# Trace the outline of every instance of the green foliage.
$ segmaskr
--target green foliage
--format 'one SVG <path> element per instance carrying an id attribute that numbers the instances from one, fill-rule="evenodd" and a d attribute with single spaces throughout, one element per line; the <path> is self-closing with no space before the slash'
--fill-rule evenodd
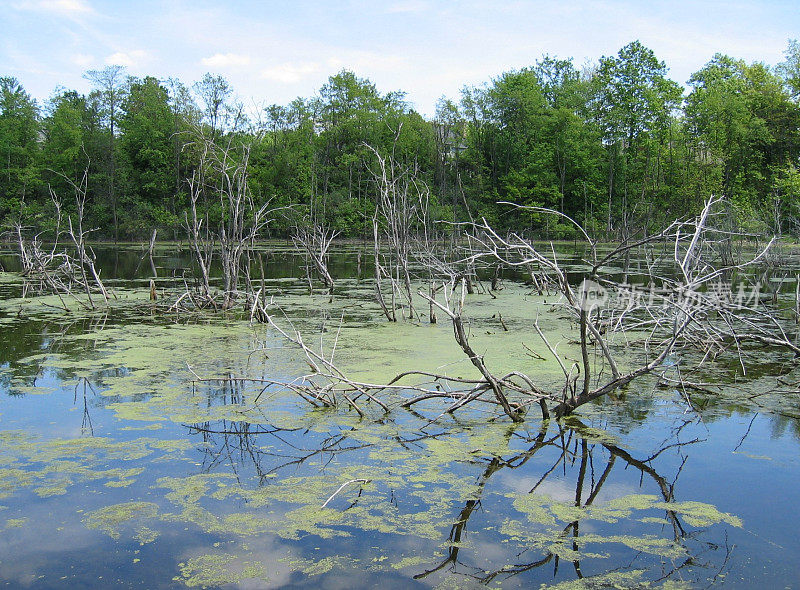
<path id="1" fill-rule="evenodd" d="M 393 92 L 382 95 L 370 81 L 356 77 L 352 72 L 345 70 L 329 78 L 319 92 L 319 96 L 308 102 L 307 107 L 312 123 L 311 128 L 302 127 L 302 132 L 309 132 L 313 134 L 309 143 L 313 151 L 310 160 L 311 192 L 309 200 L 314 216 L 348 235 L 362 235 L 371 221 L 376 191 L 373 175 L 374 156 L 370 147 L 384 153 L 392 152 L 399 164 L 417 170 L 419 178 L 426 182 L 430 179 L 433 162 L 433 131 L 430 125 L 408 107 L 401 93 Z"/>
<path id="2" fill-rule="evenodd" d="M 124 114 L 120 121 L 120 147 L 123 179 L 126 227 L 138 235 L 150 228 L 157 218 L 164 220 L 171 208 L 174 218 L 175 206 L 175 184 L 173 172 L 173 116 L 167 91 L 155 78 L 148 77 L 140 81 L 132 81 L 124 106 Z"/>
<path id="3" fill-rule="evenodd" d="M 52 173 L 48 181 L 59 195 L 67 194 L 68 180 L 76 182 L 82 177 L 85 168 L 89 163 L 89 157 L 85 149 L 85 139 L 88 134 L 87 125 L 89 115 L 85 98 L 74 91 L 65 91 L 51 98 L 49 105 L 49 114 L 43 122 L 44 141 L 42 145 L 42 158 L 44 166 Z"/>
<path id="4" fill-rule="evenodd" d="M 786 60 L 780 64 L 778 69 L 795 100 L 800 99 L 800 44 L 796 39 L 789 41 L 787 50 L 785 52 Z"/>
<path id="5" fill-rule="evenodd" d="M 595 68 L 576 69 L 571 60 L 545 56 L 526 69 L 505 72 L 484 86 L 464 89 L 459 102 L 441 98 L 433 120 L 426 120 L 411 108 L 402 92 L 382 92 L 371 82 L 346 69 L 330 77 L 315 96 L 269 107 L 249 120 L 226 79 L 209 73 L 188 88 L 179 81 L 129 78 L 117 65 L 86 73 L 94 88 L 88 95 L 61 89 L 52 96 L 41 117 L 36 104 L 14 78 L 0 78 L 0 220 L 8 224 L 23 215 L 25 223 L 43 229 L 50 221 L 48 185 L 70 209 L 73 183 L 88 169 L 87 221 L 106 237 L 143 237 L 155 226 L 178 233 L 188 206 L 188 181 L 197 170 L 207 139 L 220 148 L 244 141 L 250 146 L 248 186 L 255 204 L 302 210 L 310 219 L 350 237 L 369 235 L 378 194 L 374 153 L 391 154 L 398 169 L 409 171 L 431 193 L 429 221 L 463 222 L 484 217 L 495 226 L 547 237 L 570 237 L 572 230 L 547 216 L 499 203 L 554 208 L 597 231 L 605 227 L 611 237 L 619 237 L 687 215 L 712 194 L 728 196 L 731 224 L 755 222 L 776 232 L 798 232 L 796 172 L 800 149 L 800 52 L 797 41 L 789 41 L 785 61 L 774 68 L 718 54 L 689 80 L 690 92 L 684 99 L 680 86 L 667 77 L 667 65 L 639 41 L 630 42 L 613 56 L 602 57 Z M 202 192 L 202 209 L 212 223 L 221 221 L 212 181 Z M 291 215 L 281 215 L 270 226 L 272 232 L 289 233 Z"/>
<path id="6" fill-rule="evenodd" d="M 97 118 L 95 128 L 96 133 L 93 143 L 94 152 L 89 155 L 96 164 L 97 174 L 88 185 L 94 194 L 93 202 L 95 212 L 103 211 L 111 214 L 101 218 L 95 216 L 95 220 L 99 225 L 113 228 L 113 236 L 115 240 L 119 237 L 121 212 L 120 201 L 120 177 L 117 172 L 118 164 L 117 143 L 118 125 L 129 84 L 124 67 L 117 65 L 112 65 L 98 71 L 90 71 L 85 75 L 92 83 L 94 87 L 88 98 L 92 105 L 92 109 Z"/>
<path id="7" fill-rule="evenodd" d="M 220 131 L 223 131 L 229 127 L 232 108 L 228 101 L 231 95 L 232 91 L 227 81 L 222 76 L 216 76 L 206 73 L 203 78 L 193 86 L 202 104 L 202 113 L 204 120 L 210 127 L 212 136 L 216 137 Z"/>
<path id="8" fill-rule="evenodd" d="M 693 90 L 687 101 L 686 112 L 698 153 L 718 166 L 721 182 L 718 188 L 742 209 L 755 211 L 764 210 L 777 171 L 796 161 L 800 151 L 800 112 L 787 93 L 783 82 L 763 64 L 757 63 L 751 65 L 724 55 L 718 54 L 689 80 Z"/>
<path id="9" fill-rule="evenodd" d="M 673 114 L 680 103 L 681 90 L 678 84 L 666 77 L 667 68 L 664 62 L 657 59 L 653 52 L 637 40 L 625 46 L 613 57 L 603 57 L 592 80 L 592 108 L 595 120 L 600 127 L 607 156 L 605 165 L 608 231 L 619 230 L 623 237 L 628 235 L 634 226 L 646 225 L 652 216 L 656 194 L 663 193 L 664 181 L 661 172 L 661 161 L 665 151 L 670 150 L 669 135 Z"/>
<path id="10" fill-rule="evenodd" d="M 0 165 L 0 219 L 19 213 L 20 208 L 27 198 L 35 192 L 40 180 L 37 164 L 39 117 L 37 105 L 15 78 L 7 77 L 0 77 L 0 157 L 3 161 Z"/>
<path id="11" fill-rule="evenodd" d="M 666 64 L 656 58 L 653 52 L 635 40 L 621 49 L 615 57 L 602 57 L 594 82 L 596 86 L 598 117 L 604 129 L 607 141 L 615 143 L 621 141 L 625 142 L 629 148 L 644 135 L 654 135 L 664 131 L 673 109 L 677 107 L 681 97 L 681 90 L 677 83 L 666 78 Z"/>

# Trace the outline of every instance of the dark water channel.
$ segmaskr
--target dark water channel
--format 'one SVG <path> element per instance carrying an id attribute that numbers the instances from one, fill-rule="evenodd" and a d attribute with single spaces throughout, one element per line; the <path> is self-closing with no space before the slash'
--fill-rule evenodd
<path id="1" fill-rule="evenodd" d="M 792 361 L 764 355 L 760 370 L 745 376 L 723 371 L 714 375 L 732 385 L 730 394 L 682 391 L 645 379 L 612 398 L 581 408 L 573 420 L 543 424 L 536 412 L 520 425 L 476 409 L 430 422 L 436 407 L 385 414 L 374 407 L 363 417 L 344 409 L 315 409 L 292 393 L 242 378 L 290 381 L 308 371 L 302 355 L 266 326 L 251 326 L 240 312 L 175 314 L 148 301 L 150 266 L 138 246 L 98 249 L 99 265 L 117 297 L 107 311 L 59 310 L 52 298 L 24 294 L 12 251 L 0 251 L 0 318 L 0 583 L 12 588 L 471 588 L 476 587 L 641 588 L 800 588 L 800 519 L 796 503 L 800 497 L 800 378 Z M 319 287 L 309 295 L 302 257 L 286 244 L 265 245 L 265 285 L 293 325 L 366 380 L 385 381 L 411 364 L 468 373 L 447 323 L 386 325 L 373 302 L 368 253 L 355 245 L 336 248 L 331 271 L 339 280 L 333 301 Z M 517 350 L 520 339 L 532 347 L 533 295 L 509 276 L 496 300 L 480 292 L 467 302 L 472 329 L 487 358 L 499 364 L 532 363 L 524 369 L 547 384 L 555 369 Z M 190 263 L 186 252 L 162 246 L 155 254 L 160 295 L 180 288 Z M 549 326 L 569 347 L 570 325 L 552 316 Z M 500 309 L 514 336 L 499 330 L 492 307 Z M 574 273 L 580 273 L 580 256 L 574 255 Z M 780 385 L 781 393 L 761 394 Z"/>

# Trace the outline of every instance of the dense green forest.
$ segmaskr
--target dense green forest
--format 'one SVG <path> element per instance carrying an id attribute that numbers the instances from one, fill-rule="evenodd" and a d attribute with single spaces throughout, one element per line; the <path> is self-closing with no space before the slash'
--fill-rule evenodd
<path id="1" fill-rule="evenodd" d="M 570 237 L 571 227 L 551 217 L 509 212 L 506 202 L 557 209 L 612 239 L 694 212 L 710 194 L 726 196 L 732 222 L 745 231 L 800 235 L 800 44 L 790 40 L 783 63 L 772 66 L 718 54 L 687 81 L 688 90 L 667 76 L 667 65 L 637 40 L 592 65 L 579 69 L 570 61 L 545 56 L 528 68 L 504 73 L 480 87 L 465 87 L 459 100 L 441 98 L 432 121 L 412 110 L 403 92 L 381 93 L 374 84 L 345 69 L 330 78 L 315 96 L 247 112 L 224 77 L 209 75 L 189 87 L 179 80 L 129 77 L 120 65 L 85 73 L 94 88 L 87 96 L 61 87 L 41 106 L 24 90 L 24 80 L 0 77 L 0 222 L 6 230 L 20 224 L 30 231 L 52 231 L 55 220 L 52 193 L 60 197 L 66 212 L 75 207 L 74 186 L 86 181 L 86 225 L 98 228 L 95 236 L 107 239 L 140 239 L 158 227 L 161 237 L 184 237 L 184 219 L 190 204 L 190 185 L 211 142 L 232 160 L 247 154 L 247 189 L 255 204 L 279 208 L 266 233 L 279 236 L 305 215 L 347 237 L 370 236 L 377 198 L 377 153 L 386 156 L 426 192 L 430 219 L 448 222 L 485 218 L 495 226 L 544 237 Z M 205 214 L 214 217 L 215 200 L 205 195 Z"/>

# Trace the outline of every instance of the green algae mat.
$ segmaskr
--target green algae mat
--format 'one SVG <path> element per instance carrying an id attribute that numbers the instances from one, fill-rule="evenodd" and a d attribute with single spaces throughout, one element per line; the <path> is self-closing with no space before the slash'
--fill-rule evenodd
<path id="1" fill-rule="evenodd" d="M 774 374 L 755 375 L 718 393 L 681 391 L 647 379 L 562 423 L 544 423 L 534 411 L 519 425 L 482 406 L 443 416 L 436 400 L 405 411 L 401 389 L 385 394 L 390 413 L 366 403 L 363 416 L 346 407 L 318 408 L 277 383 L 290 383 L 309 371 L 303 353 L 266 325 L 252 325 L 241 313 L 176 315 L 149 303 L 145 287 L 121 280 L 110 310 L 57 310 L 49 297 L 22 296 L 19 276 L 3 272 L 0 287 L 0 578 L 7 586 L 31 588 L 367 588 L 608 588 L 793 587 L 800 578 L 800 554 L 793 501 L 800 478 L 798 408 L 790 368 L 779 377 L 787 385 L 776 391 Z M 468 379 L 476 370 L 458 351 L 448 322 L 383 322 L 368 284 L 352 279 L 342 281 L 335 298 L 308 293 L 303 281 L 280 276 L 266 282 L 285 314 L 281 320 L 301 331 L 309 344 L 328 353 L 355 380 L 382 383 L 408 368 Z M 559 382 L 561 369 L 537 338 L 531 323 L 538 321 L 566 360 L 576 355 L 574 328 L 543 297 L 509 281 L 498 295 L 471 295 L 467 308 L 472 344 L 494 371 L 522 370 L 545 386 Z"/>

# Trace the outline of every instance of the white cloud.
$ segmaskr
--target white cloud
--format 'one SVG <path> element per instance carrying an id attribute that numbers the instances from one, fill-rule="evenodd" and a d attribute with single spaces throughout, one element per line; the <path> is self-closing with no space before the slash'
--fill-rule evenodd
<path id="1" fill-rule="evenodd" d="M 65 12 L 91 12 L 90 6 L 82 0 L 42 0 L 41 4 L 44 7 L 54 11 Z"/>
<path id="2" fill-rule="evenodd" d="M 286 84 L 291 84 L 296 83 L 320 70 L 319 64 L 315 62 L 307 62 L 299 63 L 287 62 L 261 71 L 261 77 L 270 80 Z"/>
<path id="3" fill-rule="evenodd" d="M 72 63 L 83 69 L 86 69 L 90 67 L 95 63 L 95 59 L 93 55 L 81 54 L 73 54 L 70 59 Z"/>
<path id="4" fill-rule="evenodd" d="M 134 50 L 127 52 L 117 52 L 105 58 L 105 63 L 108 65 L 119 65 L 133 68 L 139 66 L 148 59 L 148 53 L 142 50 Z"/>
<path id="5" fill-rule="evenodd" d="M 38 11 L 62 14 L 68 14 L 91 13 L 92 10 L 88 3 L 83 0 L 38 0 L 34 1 L 27 1 L 21 2 L 15 5 L 16 9 Z"/>
<path id="6" fill-rule="evenodd" d="M 386 10 L 387 13 L 417 13 L 425 11 L 429 8 L 428 3 L 421 0 L 404 0 L 391 4 Z"/>
<path id="7" fill-rule="evenodd" d="M 335 57 L 327 58 L 327 66 L 332 69 L 338 70 L 344 67 L 345 65 L 343 61 Z"/>
<path id="8" fill-rule="evenodd" d="M 379 4 L 355 0 L 312 11 L 299 2 L 280 10 L 269 9 L 269 3 L 203 3 L 187 11 L 185 2 L 156 2 L 145 12 L 135 3 L 82 0 L 0 0 L 5 36 L 0 41 L 0 61 L 38 97 L 47 97 L 54 85 L 82 85 L 79 70 L 103 67 L 107 60 L 135 66 L 132 73 L 176 76 L 187 82 L 215 69 L 229 77 L 241 96 L 266 96 L 270 102 L 286 103 L 298 95 L 312 95 L 324 77 L 345 67 L 373 81 L 382 91 L 405 90 L 420 112 L 431 115 L 439 95 L 457 98 L 462 85 L 480 85 L 510 69 L 525 67 L 544 54 L 573 58 L 577 68 L 586 60 L 614 54 L 626 43 L 638 38 L 668 64 L 672 78 L 682 83 L 718 51 L 747 60 L 781 61 L 787 37 L 797 37 L 800 11 L 790 10 L 788 0 L 769 5 L 745 0 L 703 0 L 637 4 L 626 0 L 595 0 L 547 5 L 521 0 L 495 0 L 489 9 L 477 0 L 438 3 L 431 0 L 392 0 Z M 131 51 L 146 48 L 146 56 Z M 220 39 L 232 40 L 223 46 Z"/>
<path id="9" fill-rule="evenodd" d="M 219 68 L 236 67 L 250 65 L 250 56 L 231 53 L 217 53 L 210 57 L 202 58 L 201 63 L 206 66 L 213 68 Z"/>

